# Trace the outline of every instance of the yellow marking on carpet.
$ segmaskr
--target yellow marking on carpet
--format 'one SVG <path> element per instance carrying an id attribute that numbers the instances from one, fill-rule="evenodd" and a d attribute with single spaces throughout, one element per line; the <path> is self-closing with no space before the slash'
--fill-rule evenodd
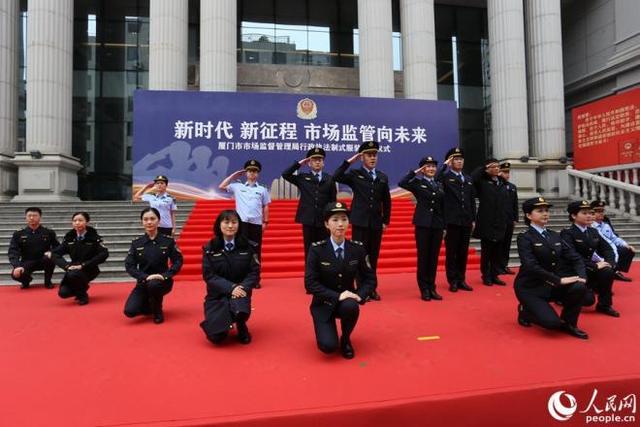
<path id="1" fill-rule="evenodd" d="M 426 341 L 439 340 L 440 338 L 440 336 L 424 336 L 416 338 L 418 339 L 416 340 L 420 341 Z"/>

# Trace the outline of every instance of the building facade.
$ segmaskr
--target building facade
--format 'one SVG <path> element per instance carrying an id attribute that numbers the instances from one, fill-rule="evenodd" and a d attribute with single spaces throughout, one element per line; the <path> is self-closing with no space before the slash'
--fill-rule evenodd
<path id="1" fill-rule="evenodd" d="M 15 201 L 130 199 L 133 122 L 133 92 L 137 89 L 313 93 L 394 98 L 454 100 L 459 108 L 460 141 L 471 169 L 489 155 L 512 162 L 512 174 L 522 193 L 552 196 L 558 192 L 557 172 L 571 159 L 570 107 L 637 86 L 640 82 L 640 10 L 634 0 L 170 0 L 3 0 L 0 4 L 0 200 Z"/>

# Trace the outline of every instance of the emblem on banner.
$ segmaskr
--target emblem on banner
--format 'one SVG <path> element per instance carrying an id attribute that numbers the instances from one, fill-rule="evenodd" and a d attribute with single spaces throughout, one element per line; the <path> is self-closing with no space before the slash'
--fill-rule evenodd
<path id="1" fill-rule="evenodd" d="M 304 98 L 299 101 L 296 109 L 297 117 L 307 120 L 315 119 L 317 116 L 317 105 L 312 99 L 308 98 Z"/>

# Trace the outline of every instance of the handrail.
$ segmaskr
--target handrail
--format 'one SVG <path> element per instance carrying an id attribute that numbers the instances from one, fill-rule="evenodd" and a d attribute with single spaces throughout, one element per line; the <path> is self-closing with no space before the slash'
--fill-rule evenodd
<path id="1" fill-rule="evenodd" d="M 588 169 L 583 169 L 583 171 L 595 174 L 599 173 L 616 171 L 620 171 L 640 168 L 640 161 L 635 163 L 630 163 L 626 164 L 603 167 Z"/>
<path id="2" fill-rule="evenodd" d="M 593 174 L 588 172 L 575 170 L 576 169 L 567 169 L 568 174 L 583 179 L 593 182 L 616 188 L 624 191 L 628 191 L 640 195 L 640 186 L 635 185 L 622 182 L 615 179 L 608 178 Z"/>

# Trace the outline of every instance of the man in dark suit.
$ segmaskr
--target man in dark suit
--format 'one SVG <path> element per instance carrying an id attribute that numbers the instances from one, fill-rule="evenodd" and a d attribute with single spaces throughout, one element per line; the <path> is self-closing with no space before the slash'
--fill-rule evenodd
<path id="1" fill-rule="evenodd" d="M 448 150 L 443 167 L 435 177 L 444 186 L 444 205 L 446 225 L 445 245 L 446 249 L 446 272 L 450 291 L 455 293 L 459 289 L 472 292 L 472 287 L 465 282 L 466 269 L 470 237 L 475 224 L 476 213 L 475 196 L 475 191 L 471 177 L 463 173 L 464 159 L 463 151 L 458 147 Z"/>
<path id="2" fill-rule="evenodd" d="M 348 185 L 352 190 L 353 194 L 352 211 L 350 219 L 353 226 L 352 235 L 354 240 L 362 242 L 367 250 L 374 272 L 377 270 L 377 265 L 383 232 L 389 224 L 391 211 L 391 201 L 388 176 L 376 168 L 378 157 L 379 144 L 375 142 L 366 142 L 359 147 L 358 153 L 342 163 L 334 173 L 335 181 Z M 358 169 L 347 171 L 350 165 L 358 159 L 362 160 L 363 166 Z M 371 298 L 378 301 L 380 297 L 374 287 Z"/>
<path id="3" fill-rule="evenodd" d="M 518 311 L 518 324 L 529 328 L 533 322 L 546 329 L 560 330 L 581 339 L 588 339 L 588 334 L 577 327 L 578 320 L 586 291 L 586 273 L 584 263 L 580 255 L 555 232 L 546 228 L 549 217 L 550 205 L 543 197 L 527 199 L 522 206 L 525 217 L 525 223 L 529 228 L 518 236 L 517 243 L 521 266 L 514 282 L 514 291 L 519 302 Z M 562 312 L 560 317 L 550 303 L 552 301 L 562 302 Z"/>
<path id="4" fill-rule="evenodd" d="M 421 295 L 421 299 L 426 301 L 443 299 L 437 292 L 435 282 L 439 255 L 445 223 L 444 214 L 444 189 L 441 183 L 434 179 L 437 167 L 437 162 L 433 157 L 429 156 L 420 160 L 418 169 L 409 172 L 398 185 L 412 193 L 416 200 L 416 206 L 412 221 L 415 227 L 415 236 L 417 252 L 417 280 Z"/>
<path id="5" fill-rule="evenodd" d="M 306 261 L 311 243 L 328 238 L 328 232 L 324 225 L 322 212 L 327 203 L 336 201 L 336 186 L 332 176 L 323 171 L 326 152 L 321 148 L 316 147 L 309 150 L 304 159 L 297 161 L 282 173 L 283 178 L 297 187 L 300 192 L 300 198 L 294 222 L 302 224 L 305 256 Z M 311 173 L 295 173 L 302 165 L 309 165 Z"/>
<path id="6" fill-rule="evenodd" d="M 340 202 L 328 203 L 324 211 L 325 224 L 330 233 L 330 238 L 319 242 L 313 242 L 305 271 L 305 287 L 313 296 L 310 307 L 318 348 L 325 353 L 331 353 L 338 349 L 337 318 L 341 320 L 341 336 L 339 342 L 342 356 L 348 359 L 353 358 L 355 354 L 350 338 L 359 317 L 359 304 L 364 304 L 376 285 L 376 278 L 368 255 L 360 242 L 346 240 L 346 234 L 349 224 L 349 212 L 346 205 Z"/>
<path id="7" fill-rule="evenodd" d="M 508 199 L 507 190 L 503 179 L 499 177 L 500 170 L 498 161 L 493 158 L 488 158 L 483 166 L 477 168 L 471 175 L 479 202 L 476 225 L 474 231 L 474 237 L 481 239 L 481 271 L 483 284 L 489 286 L 495 285 L 506 286 L 505 282 L 498 277 L 501 258 L 501 250 L 506 231 L 506 224 L 511 218 L 507 218 L 506 205 Z"/>
<path id="8" fill-rule="evenodd" d="M 41 209 L 37 207 L 30 207 L 25 210 L 25 215 L 27 226 L 23 229 L 14 232 L 10 244 L 8 251 L 8 257 L 12 267 L 11 275 L 13 279 L 21 283 L 21 289 L 29 288 L 32 278 L 32 272 L 40 270 L 44 270 L 44 286 L 49 289 L 53 288 L 52 277 L 55 266 L 52 256 L 51 251 L 58 247 L 59 243 L 54 231 L 40 225 L 42 213 Z"/>
<path id="9" fill-rule="evenodd" d="M 615 255 L 610 246 L 591 225 L 593 221 L 593 211 L 590 203 L 586 200 L 571 202 L 566 209 L 573 225 L 561 231 L 561 237 L 581 255 L 586 266 L 588 291 L 583 302 L 584 307 L 592 305 L 596 302 L 594 293 L 598 295 L 597 311 L 613 317 L 621 316 L 612 306 L 612 288 L 615 272 Z"/>
<path id="10" fill-rule="evenodd" d="M 519 219 L 518 210 L 518 199 L 517 186 L 510 182 L 510 162 L 505 162 L 500 165 L 500 177 L 504 179 L 504 184 L 507 190 L 507 201 L 505 205 L 507 218 L 505 236 L 502 242 L 499 267 L 499 274 L 507 274 L 511 275 L 516 274 L 508 267 L 509 257 L 514 228 Z"/>

